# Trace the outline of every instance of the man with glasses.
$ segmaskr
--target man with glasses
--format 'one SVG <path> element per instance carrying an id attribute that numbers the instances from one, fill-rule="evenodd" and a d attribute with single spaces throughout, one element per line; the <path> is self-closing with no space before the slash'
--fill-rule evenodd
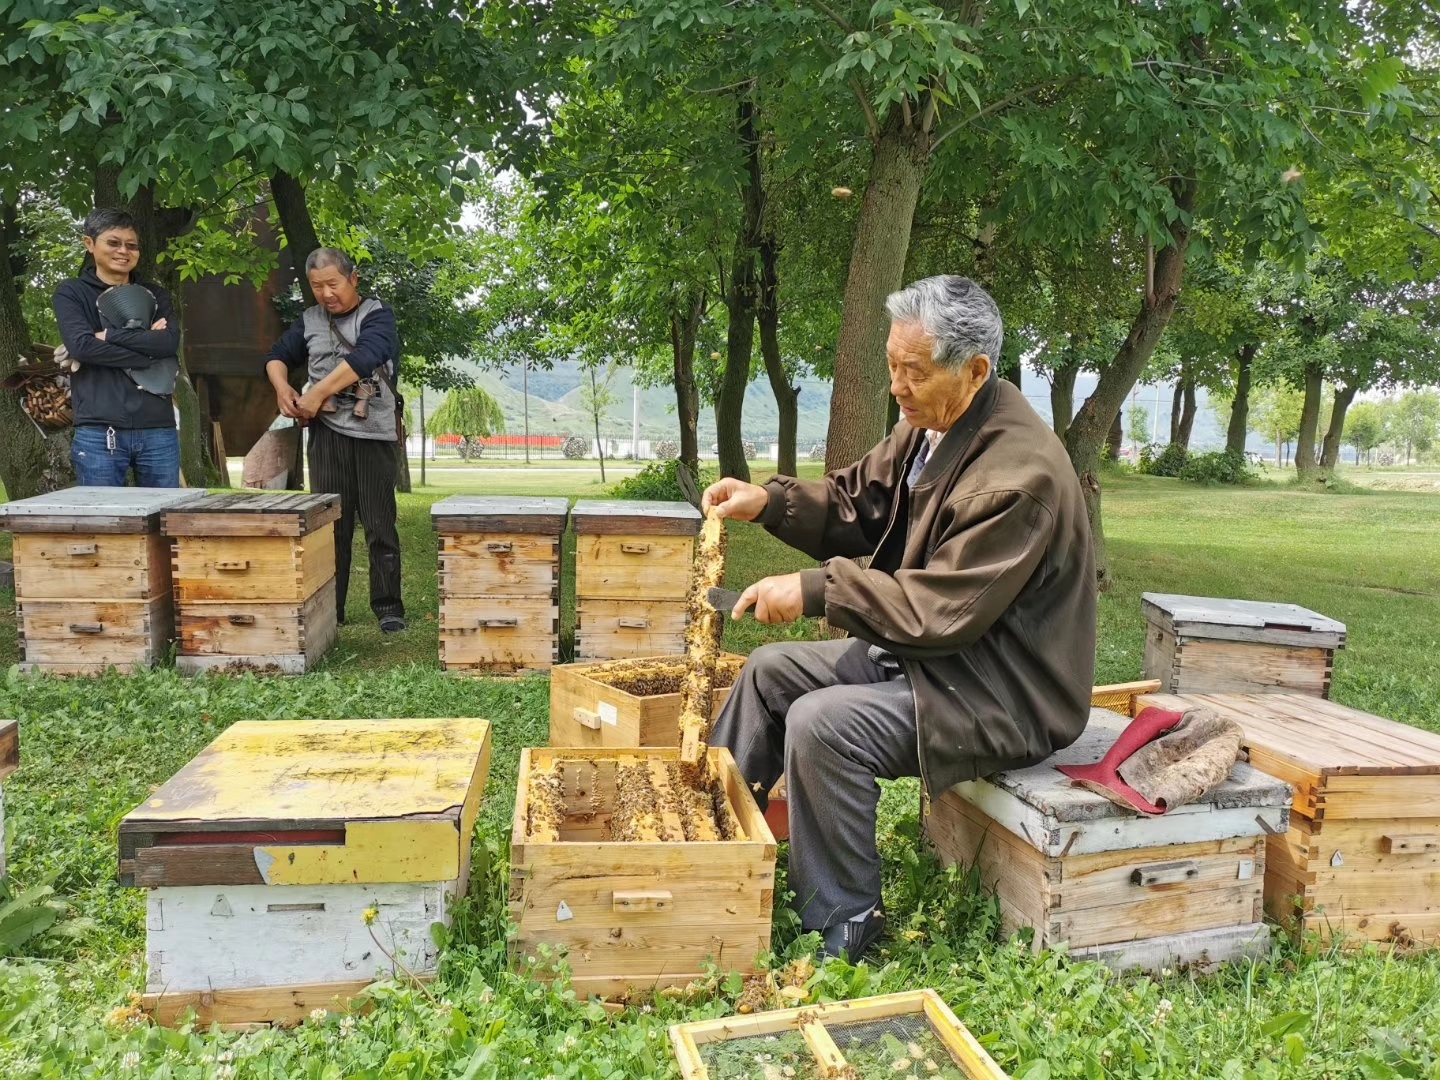
<path id="1" fill-rule="evenodd" d="M 180 480 L 179 444 L 172 395 L 178 368 L 179 331 L 169 293 L 155 283 L 135 281 L 133 273 L 140 259 L 140 243 L 134 218 L 122 209 L 96 209 L 85 219 L 83 241 L 89 258 L 79 277 L 62 282 L 54 294 L 53 305 L 62 341 L 75 366 L 70 379 L 74 428 L 71 456 L 79 485 L 124 486 L 132 471 L 136 486 L 178 488 Z M 134 283 L 150 294 L 144 305 L 149 317 L 136 326 L 116 326 L 102 315 L 102 296 Z"/>

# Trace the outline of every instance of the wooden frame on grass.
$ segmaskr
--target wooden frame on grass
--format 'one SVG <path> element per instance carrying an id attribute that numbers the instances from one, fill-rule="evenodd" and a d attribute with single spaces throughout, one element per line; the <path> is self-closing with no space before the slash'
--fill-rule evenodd
<path id="1" fill-rule="evenodd" d="M 710 1080 L 700 1047 L 732 1039 L 800 1032 L 817 1061 L 817 1076 L 838 1076 L 847 1063 L 827 1030 L 827 1025 L 881 1020 L 892 1017 L 922 1014 L 957 1066 L 969 1080 L 1004 1080 L 1007 1076 L 934 990 L 926 989 L 855 1000 L 677 1025 L 670 1027 L 671 1042 L 684 1080 Z"/>

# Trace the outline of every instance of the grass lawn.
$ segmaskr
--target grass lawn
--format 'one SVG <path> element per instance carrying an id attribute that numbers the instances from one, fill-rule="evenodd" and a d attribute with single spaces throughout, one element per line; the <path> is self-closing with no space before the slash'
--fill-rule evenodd
<path id="1" fill-rule="evenodd" d="M 0 715 L 22 719 L 22 766 L 5 787 L 13 889 L 49 888 L 67 910 L 55 929 L 0 962 L 0 1077 L 251 1077 L 255 1078 L 636 1077 L 675 1075 L 664 1032 L 667 1023 L 731 1012 L 738 987 L 723 980 L 691 1002 L 664 1001 L 618 1018 L 509 970 L 503 939 L 507 831 L 519 748 L 546 741 L 548 680 L 453 679 L 437 670 L 435 544 L 427 506 L 453 490 L 596 496 L 604 491 L 585 474 L 516 469 L 456 471 L 454 483 L 400 498 L 410 632 L 384 640 L 366 609 L 365 560 L 358 550 L 346 628 L 321 670 L 299 679 L 179 678 L 171 670 L 85 682 L 8 676 L 0 684 Z M 495 754 L 476 847 L 475 888 L 458 911 L 433 1001 L 404 985 L 381 984 L 375 1010 L 353 1021 L 319 1016 L 293 1032 L 230 1034 L 150 1029 L 108 1015 L 143 985 L 143 894 L 115 886 L 116 821 L 225 726 L 241 718 L 475 715 L 495 720 Z M 1440 1077 L 1440 956 L 1337 952 L 1278 943 L 1271 958 L 1210 977 L 1114 978 L 1103 969 L 997 940 L 994 906 L 959 872 L 939 872 L 918 853 L 915 787 L 898 782 L 884 793 L 881 840 L 892 931 L 883 953 L 861 968 L 829 963 L 810 987 L 815 1000 L 929 986 L 939 990 L 1008 1072 L 1017 1077 Z M 1108 481 L 1105 514 L 1116 587 L 1102 599 L 1098 682 L 1138 677 L 1143 637 L 1138 594 L 1150 590 L 1294 601 L 1347 622 L 1351 642 L 1336 664 L 1336 699 L 1440 731 L 1440 496 L 1421 492 L 1309 493 L 1270 484 L 1242 490 L 1203 489 L 1166 480 L 1118 477 Z M 733 526 L 727 584 L 809 565 L 752 526 Z M 764 628 L 748 620 L 727 627 L 727 647 L 745 652 L 763 641 L 809 633 L 811 627 Z M 779 960 L 812 949 L 781 911 L 774 943 Z M 13 617 L 0 619 L 0 660 L 15 661 Z M 0 907 L 0 956 L 7 923 Z"/>

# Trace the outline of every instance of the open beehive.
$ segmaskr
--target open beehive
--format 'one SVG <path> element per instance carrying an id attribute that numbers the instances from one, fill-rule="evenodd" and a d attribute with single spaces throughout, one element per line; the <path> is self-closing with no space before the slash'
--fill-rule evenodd
<path id="1" fill-rule="evenodd" d="M 556 666 L 550 682 L 550 746 L 624 747 L 675 745 L 681 712 L 681 687 L 687 669 L 684 657 L 664 656 Z M 710 716 L 718 716 L 744 663 L 744 657 L 723 653 L 716 658 Z"/>
<path id="2" fill-rule="evenodd" d="M 681 763 L 677 748 L 630 751 L 576 748 L 522 750 L 511 849 L 510 909 L 517 928 L 511 950 L 517 959 L 534 958 L 541 944 L 567 950 L 574 983 L 579 993 L 609 996 L 687 983 L 703 975 L 708 960 L 725 970 L 754 971 L 757 955 L 769 949 L 777 844 L 728 750 L 711 748 L 703 769 Z"/>
<path id="3" fill-rule="evenodd" d="M 933 989 L 679 1025 L 670 1028 L 672 1045 L 685 1080 L 983 1080 L 998 1080 L 1006 1075 Z"/>

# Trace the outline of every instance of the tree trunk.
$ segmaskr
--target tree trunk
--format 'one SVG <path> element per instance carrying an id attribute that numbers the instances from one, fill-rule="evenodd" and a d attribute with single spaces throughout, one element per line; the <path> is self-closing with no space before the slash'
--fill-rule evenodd
<path id="1" fill-rule="evenodd" d="M 1068 361 L 1053 369 L 1050 390 L 1050 401 L 1052 412 L 1052 427 L 1058 437 L 1064 441 L 1074 410 L 1074 390 L 1077 377 L 1081 366 L 1078 360 Z"/>
<path id="2" fill-rule="evenodd" d="M 1187 376 L 1183 383 L 1182 406 L 1177 433 L 1174 441 L 1183 449 L 1187 451 L 1192 434 L 1197 410 L 1197 402 L 1196 385 L 1193 377 Z"/>
<path id="3" fill-rule="evenodd" d="M 698 476 L 698 426 L 699 396 L 694 367 L 695 350 L 699 327 L 706 311 L 706 298 L 704 290 L 695 290 L 685 295 L 683 304 L 671 312 L 671 337 L 679 429 L 679 460 L 687 466 L 693 475 Z"/>
<path id="4" fill-rule="evenodd" d="M 21 407 L 21 396 L 16 390 L 0 387 L 0 480 L 10 501 L 30 497 L 73 484 L 74 476 L 69 456 L 69 429 L 42 434 Z M 0 380 L 17 373 L 19 357 L 33 358 L 32 343 L 22 307 L 19 289 L 26 276 L 28 259 L 22 250 L 16 222 L 18 210 L 11 202 L 0 203 Z"/>
<path id="5" fill-rule="evenodd" d="M 760 243 L 765 196 L 761 168 L 756 106 L 750 97 L 744 95 L 737 104 L 737 131 L 746 166 L 746 179 L 742 193 L 742 217 L 733 255 L 726 299 L 728 314 L 726 365 L 716 403 L 717 436 L 720 475 L 749 481 L 750 477 L 743 445 L 742 427 L 744 395 L 749 383 L 758 299 L 757 248 Z"/>
<path id="6" fill-rule="evenodd" d="M 1175 204 L 1180 212 L 1169 228 L 1171 243 L 1155 253 L 1153 287 L 1148 289 L 1128 334 L 1111 363 L 1101 373 L 1095 389 L 1082 406 L 1067 432 L 1067 449 L 1084 493 L 1092 532 L 1099 586 L 1105 590 L 1109 585 L 1109 573 L 1105 556 L 1099 466 L 1107 432 L 1111 430 L 1130 392 L 1150 358 L 1177 305 L 1183 279 L 1189 227 L 1186 223 L 1194 204 L 1196 189 L 1194 180 L 1184 179 L 1173 182 Z"/>
<path id="7" fill-rule="evenodd" d="M 271 193 L 290 253 L 295 275 L 307 306 L 316 303 L 303 267 L 309 254 L 321 246 L 316 229 L 308 208 L 305 189 L 298 180 L 282 170 L 276 170 L 271 177 L 270 184 Z"/>
<path id="8" fill-rule="evenodd" d="M 1182 410 L 1184 378 L 1182 369 L 1182 377 L 1175 382 L 1172 397 L 1172 405 L 1170 417 L 1170 431 L 1169 442 L 1174 445 L 1180 441 L 1180 431 Z"/>
<path id="9" fill-rule="evenodd" d="M 1336 390 L 1329 426 L 1323 440 L 1320 466 L 1327 471 L 1332 470 L 1338 465 L 1346 414 L 1360 388 L 1343 385 Z"/>
<path id="10" fill-rule="evenodd" d="M 592 396 L 591 401 L 595 404 L 592 412 L 602 484 L 606 481 L 605 470 L 605 448 L 600 433 L 600 426 L 599 422 L 601 410 L 598 404 L 600 400 L 594 368 L 591 364 L 590 373 Z"/>
<path id="11" fill-rule="evenodd" d="M 1238 350 L 1236 361 L 1236 374 L 1235 395 L 1232 404 L 1227 432 L 1226 452 L 1243 456 L 1248 430 L 1249 397 L 1251 386 L 1252 362 L 1258 348 L 1258 343 L 1247 343 Z"/>
<path id="12" fill-rule="evenodd" d="M 1304 399 L 1299 430 L 1296 443 L 1295 462 L 1298 475 L 1305 477 L 1317 472 L 1320 466 L 1315 453 L 1323 386 L 1323 370 L 1318 362 L 1306 361 L 1303 369 Z"/>
<path id="13" fill-rule="evenodd" d="M 759 307 L 757 312 L 762 352 L 769 381 L 777 403 L 779 418 L 779 445 L 777 467 L 778 475 L 797 476 L 798 387 L 792 385 L 783 364 L 778 338 L 778 246 L 772 234 L 761 242 L 761 282 Z"/>
<path id="14" fill-rule="evenodd" d="M 1117 411 L 1106 437 L 1105 454 L 1108 460 L 1115 462 L 1120 462 L 1124 441 L 1124 435 L 1121 414 Z M 1068 443 L 1068 426 L 1067 428 L 1067 445 Z"/>
<path id="15" fill-rule="evenodd" d="M 834 377 L 826 446 L 826 469 L 849 465 L 871 449 L 886 433 L 889 382 L 885 351 L 889 325 L 884 306 L 887 296 L 901 286 L 916 206 L 929 163 L 929 134 L 904 127 L 900 109 L 894 110 L 874 148 L 869 179 L 858 218 L 856 235 L 850 258 L 834 365 Z"/>

